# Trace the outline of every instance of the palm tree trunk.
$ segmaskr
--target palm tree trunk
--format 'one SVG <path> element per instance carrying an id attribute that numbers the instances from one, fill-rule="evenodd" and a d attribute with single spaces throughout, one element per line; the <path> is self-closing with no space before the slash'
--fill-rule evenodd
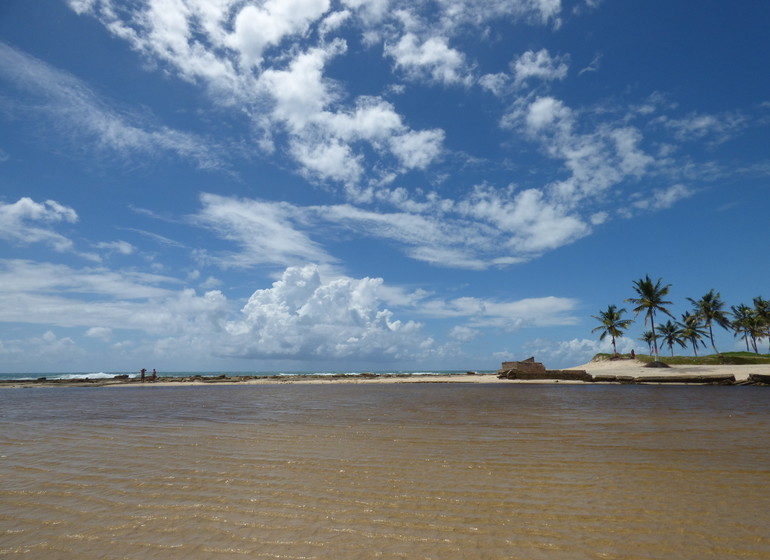
<path id="1" fill-rule="evenodd" d="M 712 324 L 710 322 L 708 323 L 710 338 L 712 345 L 713 351 L 714 349 L 715 354 L 719 355 L 719 353 L 715 345 L 714 341 Z"/>
<path id="2" fill-rule="evenodd" d="M 659 361 L 659 353 L 658 349 L 656 333 L 655 332 L 654 313 L 651 312 L 650 315 L 651 330 L 653 335 L 653 341 L 655 357 L 655 362 Z"/>

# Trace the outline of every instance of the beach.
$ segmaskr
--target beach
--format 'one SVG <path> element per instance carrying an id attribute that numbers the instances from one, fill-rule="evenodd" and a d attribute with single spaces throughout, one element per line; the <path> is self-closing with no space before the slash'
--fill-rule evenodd
<path id="1" fill-rule="evenodd" d="M 92 378 L 52 379 L 47 378 L 0 381 L 0 388 L 17 388 L 65 386 L 163 387 L 183 385 L 196 386 L 215 385 L 248 385 L 325 384 L 336 383 L 353 384 L 426 383 L 560 383 L 564 384 L 585 383 L 579 380 L 542 378 L 536 379 L 500 379 L 497 372 L 469 372 L 448 374 L 430 373 L 376 374 L 372 373 L 352 374 L 315 374 L 266 376 L 188 375 L 181 377 L 160 377 L 154 381 L 147 379 L 144 383 L 137 378 L 124 376 Z M 585 371 L 589 376 L 601 379 L 609 377 L 632 378 L 642 383 L 648 378 L 652 384 L 654 378 L 667 378 L 674 382 L 679 378 L 687 379 L 696 376 L 734 376 L 736 382 L 747 382 L 752 375 L 770 376 L 770 364 L 748 365 L 673 365 L 667 368 L 649 368 L 640 360 L 623 359 L 611 360 L 594 360 L 568 369 L 568 371 Z"/>

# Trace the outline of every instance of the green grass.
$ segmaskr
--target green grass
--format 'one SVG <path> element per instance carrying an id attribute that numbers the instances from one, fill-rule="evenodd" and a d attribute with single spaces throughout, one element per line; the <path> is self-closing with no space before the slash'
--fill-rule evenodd
<path id="1" fill-rule="evenodd" d="M 715 354 L 695 357 L 693 356 L 666 356 L 660 353 L 660 361 L 670 365 L 743 365 L 770 364 L 770 354 L 756 354 L 749 352 L 726 352 L 719 355 Z M 612 359 L 612 354 L 600 353 L 594 356 L 593 361 L 602 361 Z M 645 362 L 652 362 L 654 358 L 652 356 L 641 354 L 636 354 L 636 359 Z M 619 354 L 620 359 L 630 359 L 630 354 Z"/>

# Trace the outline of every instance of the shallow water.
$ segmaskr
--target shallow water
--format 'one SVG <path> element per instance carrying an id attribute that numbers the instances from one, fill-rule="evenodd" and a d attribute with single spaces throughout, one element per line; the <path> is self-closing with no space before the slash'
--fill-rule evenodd
<path id="1" fill-rule="evenodd" d="M 285 386 L 5 389 L 0 393 L 0 556 L 55 559 L 374 558 L 575 559 L 770 558 L 770 452 L 767 435 L 770 424 L 770 391 L 761 387 L 682 387 L 443 384 L 347 385 L 297 385 Z"/>

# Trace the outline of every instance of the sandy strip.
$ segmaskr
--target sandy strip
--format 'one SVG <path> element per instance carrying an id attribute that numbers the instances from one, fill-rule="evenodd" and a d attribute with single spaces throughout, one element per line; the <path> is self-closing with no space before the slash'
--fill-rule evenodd
<path id="1" fill-rule="evenodd" d="M 744 381 L 752 374 L 770 374 L 770 364 L 748 365 L 673 365 L 668 368 L 645 368 L 645 363 L 638 360 L 620 359 L 618 360 L 606 360 L 590 362 L 570 369 L 584 370 L 593 376 L 598 375 L 608 375 L 631 376 L 640 378 L 665 376 L 675 377 L 679 375 L 734 375 L 737 381 Z"/>
<path id="2" fill-rule="evenodd" d="M 334 384 L 384 384 L 407 383 L 507 383 L 530 384 L 545 383 L 578 384 L 583 381 L 531 380 L 515 380 L 499 379 L 496 373 L 477 373 L 473 375 L 454 374 L 450 375 L 420 374 L 410 375 L 364 375 L 316 376 L 310 375 L 255 378 L 244 380 L 233 378 L 202 378 L 198 377 L 176 378 L 143 383 L 136 379 L 127 380 L 109 379 L 54 381 L 22 381 L 0 382 L 0 388 L 59 387 L 171 387 L 194 386 L 263 385 L 301 384 L 315 385 Z M 699 375 L 734 375 L 737 381 L 744 381 L 752 374 L 770 375 L 770 364 L 754 365 L 675 365 L 668 368 L 646 368 L 644 362 L 636 360 L 622 359 L 597 361 L 569 368 L 575 370 L 584 370 L 593 376 L 602 375 L 630 376 L 637 378 L 665 376 L 669 377 Z"/>

